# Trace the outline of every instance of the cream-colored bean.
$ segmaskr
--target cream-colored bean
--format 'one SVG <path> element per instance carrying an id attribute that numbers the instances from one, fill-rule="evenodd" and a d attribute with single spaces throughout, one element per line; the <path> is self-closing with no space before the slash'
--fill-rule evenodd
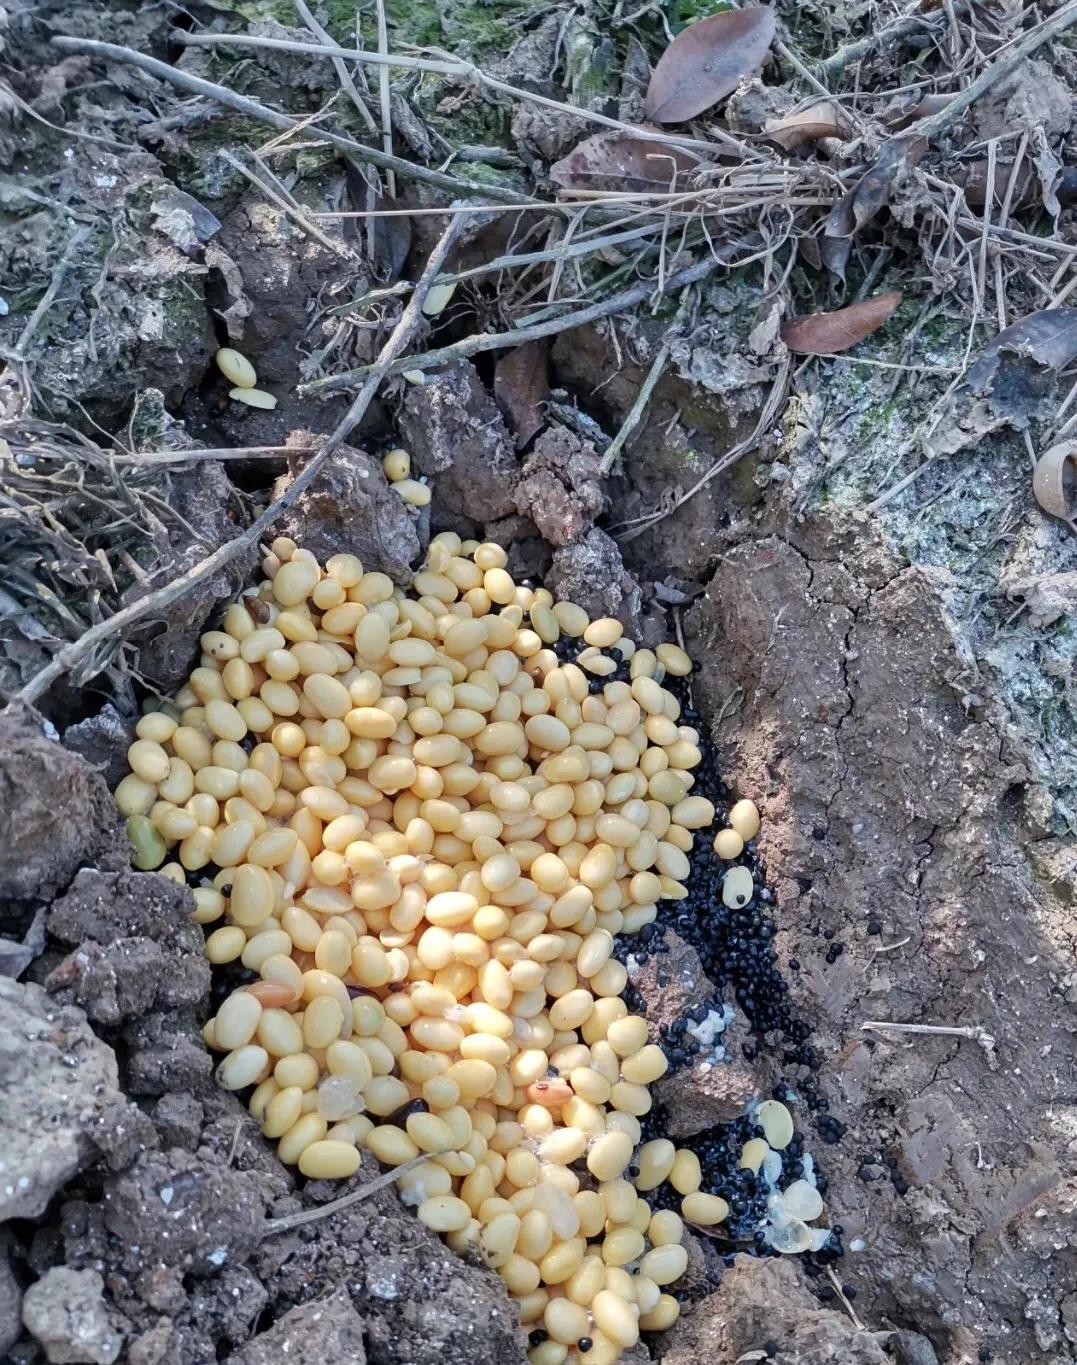
<path id="1" fill-rule="evenodd" d="M 761 822 L 759 812 L 754 802 L 748 799 L 742 799 L 735 803 L 729 814 L 729 826 L 737 832 L 746 843 L 752 839 L 758 834 Z"/>
<path id="2" fill-rule="evenodd" d="M 640 1263 L 640 1271 L 661 1286 L 669 1285 L 682 1276 L 687 1268 L 688 1254 L 686 1249 L 679 1244 L 658 1246 L 645 1254 Z"/>
<path id="3" fill-rule="evenodd" d="M 420 1203 L 416 1212 L 419 1220 L 432 1229 L 440 1233 L 457 1231 L 467 1226 L 471 1216 L 470 1210 L 464 1200 L 449 1195 L 442 1195 L 429 1198 Z"/>
<path id="4" fill-rule="evenodd" d="M 240 1090 L 256 1083 L 269 1066 L 269 1057 L 265 1049 L 255 1044 L 248 1043 L 231 1052 L 219 1065 L 216 1072 L 216 1080 L 225 1090 Z"/>
<path id="5" fill-rule="evenodd" d="M 606 1133 L 592 1144 L 587 1154 L 586 1161 L 588 1169 L 597 1180 L 604 1182 L 614 1180 L 621 1175 L 628 1165 L 632 1156 L 634 1145 L 630 1137 L 623 1133 L 614 1131 Z"/>
<path id="6" fill-rule="evenodd" d="M 681 1203 L 681 1213 L 686 1221 L 704 1226 L 713 1226 L 724 1221 L 729 1214 L 729 1206 L 724 1198 L 696 1190 L 686 1194 Z"/>
<path id="7" fill-rule="evenodd" d="M 639 1340 L 639 1324 L 634 1308 L 627 1303 L 625 1299 L 606 1289 L 596 1292 L 591 1304 L 591 1312 L 595 1325 L 617 1347 L 623 1350 L 630 1349 Z"/>
<path id="8" fill-rule="evenodd" d="M 205 945 L 205 953 L 211 963 L 219 965 L 238 959 L 246 943 L 246 935 L 241 927 L 227 926 L 216 930 L 207 937 Z"/>

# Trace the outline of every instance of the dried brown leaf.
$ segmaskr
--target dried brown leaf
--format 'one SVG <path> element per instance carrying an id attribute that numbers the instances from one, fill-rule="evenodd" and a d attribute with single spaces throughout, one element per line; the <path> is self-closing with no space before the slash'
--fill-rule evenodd
<path id="1" fill-rule="evenodd" d="M 1041 366 L 1058 370 L 1077 358 L 1077 307 L 1039 310 L 1012 324 L 997 335 L 986 347 L 966 376 L 965 385 L 977 392 L 985 392 L 992 384 L 1007 353 L 1014 355 L 1019 359 L 1031 359 Z"/>
<path id="2" fill-rule="evenodd" d="M 1064 521 L 1077 533 L 1075 522 L 1077 515 L 1077 441 L 1070 440 L 1051 447 L 1036 463 L 1033 479 L 1033 492 L 1038 503 L 1048 514 Z"/>
<path id="3" fill-rule="evenodd" d="M 569 189 L 612 192 L 627 191 L 667 191 L 684 184 L 687 177 L 700 166 L 699 160 L 683 150 L 640 138 L 621 136 L 596 135 L 587 139 L 550 168 L 550 177 L 555 183 Z"/>
<path id="4" fill-rule="evenodd" d="M 916 166 L 927 150 L 927 139 L 920 137 L 891 138 L 882 146 L 875 162 L 859 181 L 852 193 L 852 213 L 857 228 L 863 227 L 888 203 L 893 183 L 902 170 Z"/>
<path id="5" fill-rule="evenodd" d="M 820 355 L 832 355 L 847 350 L 881 327 L 890 317 L 903 299 L 900 290 L 879 295 L 832 312 L 814 314 L 789 320 L 781 327 L 781 338 L 789 349 L 797 354 Z"/>
<path id="6" fill-rule="evenodd" d="M 939 112 L 954 98 L 953 94 L 944 93 L 942 94 L 930 94 L 918 100 L 914 98 L 889 113 L 886 117 L 887 124 L 894 131 L 900 131 L 918 120 Z"/>
<path id="7" fill-rule="evenodd" d="M 764 127 L 764 133 L 786 151 L 790 151 L 804 144 L 830 137 L 844 140 L 849 137 L 849 126 L 839 105 L 828 101 L 820 101 L 801 112 L 779 120 L 771 120 Z"/>
<path id="8" fill-rule="evenodd" d="M 496 364 L 493 383 L 495 399 L 514 432 L 517 448 L 522 449 L 546 423 L 542 405 L 549 391 L 547 360 L 548 344 L 544 339 L 525 343 L 505 353 Z"/>
<path id="9" fill-rule="evenodd" d="M 651 77 L 646 98 L 647 117 L 658 123 L 684 122 L 697 116 L 734 91 L 744 77 L 756 71 L 764 61 L 775 32 L 775 13 L 768 7 L 750 7 L 722 12 L 696 22 L 682 31 L 664 52 Z"/>

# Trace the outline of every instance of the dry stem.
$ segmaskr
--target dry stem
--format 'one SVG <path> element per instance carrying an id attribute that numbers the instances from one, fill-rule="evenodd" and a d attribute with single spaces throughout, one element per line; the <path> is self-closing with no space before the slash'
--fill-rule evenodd
<path id="1" fill-rule="evenodd" d="M 410 355 L 395 361 L 388 371 L 390 375 L 426 370 L 449 362 L 547 337 L 629 309 L 644 301 L 656 291 L 656 283 L 648 281 L 582 309 L 530 326 L 523 326 L 507 332 L 474 334 L 450 345 L 417 355 Z M 666 291 L 701 280 L 726 263 L 715 256 L 709 255 L 700 261 L 669 276 L 665 283 Z M 301 394 L 326 392 L 349 386 L 366 377 L 372 367 L 364 366 L 307 383 L 298 389 Z"/>
<path id="2" fill-rule="evenodd" d="M 315 44 L 243 34 L 193 33 L 176 29 L 171 36 L 185 46 L 228 46 L 260 48 L 325 58 L 333 57 L 343 60 L 450 76 L 593 123 L 641 139 L 713 154 L 717 146 L 725 146 L 750 161 L 761 159 L 759 151 L 718 128 L 712 128 L 713 140 L 707 141 L 677 136 L 664 131 L 632 124 L 514 86 L 489 75 L 475 64 L 457 59 L 445 60 L 413 57 L 341 47 L 328 48 Z"/>
<path id="3" fill-rule="evenodd" d="M 366 1200 L 392 1185 L 401 1176 L 416 1168 L 424 1162 L 431 1159 L 431 1153 L 420 1154 L 390 1171 L 381 1174 L 359 1188 L 324 1205 L 266 1221 L 262 1233 L 263 1238 L 321 1220 Z"/>
<path id="4" fill-rule="evenodd" d="M 247 529 L 177 579 L 129 605 L 82 634 L 79 638 L 60 649 L 52 661 L 15 695 L 14 701 L 33 704 L 48 688 L 99 643 L 152 612 L 172 603 L 200 582 L 211 577 L 254 544 L 277 519 L 308 488 L 361 419 L 399 352 L 406 346 L 421 319 L 422 303 L 448 256 L 456 236 L 460 219 L 454 214 L 430 256 L 412 296 L 374 364 L 368 368 L 368 377 L 343 418 L 313 458 L 306 464 L 281 497 L 267 507 Z"/>
<path id="5" fill-rule="evenodd" d="M 290 132 L 304 125 L 305 121 L 272 109 L 255 100 L 132 49 L 110 43 L 58 34 L 52 40 L 53 45 L 64 51 L 81 52 L 134 66 L 189 93 L 204 97 L 283 131 Z M 454 195 L 472 195 L 502 201 L 514 202 L 527 197 L 494 184 L 466 181 L 413 163 L 362 144 L 347 136 L 319 128 L 321 138 L 382 169 L 392 170 L 405 177 L 432 185 Z M 325 53 L 324 49 L 312 45 L 312 51 Z"/>

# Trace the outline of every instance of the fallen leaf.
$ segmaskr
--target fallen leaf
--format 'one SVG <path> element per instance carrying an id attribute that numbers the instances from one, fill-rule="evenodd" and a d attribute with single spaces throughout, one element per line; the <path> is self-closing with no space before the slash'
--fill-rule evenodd
<path id="1" fill-rule="evenodd" d="M 684 122 L 697 116 L 734 91 L 744 77 L 757 70 L 764 61 L 775 32 L 775 13 L 768 7 L 750 7 L 725 11 L 700 20 L 683 30 L 663 53 L 651 77 L 646 96 L 647 117 L 659 123 Z"/>
<path id="2" fill-rule="evenodd" d="M 1021 359 L 1031 359 L 1041 366 L 1057 370 L 1070 363 L 1077 355 L 1077 307 L 1040 310 L 1010 325 L 989 342 L 979 358 L 969 371 L 963 385 L 981 393 L 992 385 L 1007 352 Z"/>
<path id="3" fill-rule="evenodd" d="M 1059 381 L 1057 373 L 1077 357 L 1077 307 L 1040 310 L 1010 325 L 989 342 L 950 398 L 928 441 L 929 454 L 951 454 L 974 445 L 985 436 L 1006 427 L 1026 431 L 1035 420 L 1050 420 L 1057 411 Z"/>
<path id="4" fill-rule="evenodd" d="M 787 347 L 795 353 L 813 355 L 831 355 L 847 350 L 881 327 L 895 311 L 903 297 L 899 290 L 880 295 L 832 312 L 818 313 L 788 320 L 781 328 L 780 335 Z"/>
<path id="5" fill-rule="evenodd" d="M 841 109 L 837 104 L 827 101 L 819 101 L 801 112 L 779 120 L 772 120 L 764 125 L 764 133 L 786 151 L 790 151 L 806 143 L 830 137 L 844 140 L 849 137 L 849 128 Z"/>
<path id="6" fill-rule="evenodd" d="M 1050 515 L 1064 521 L 1077 535 L 1077 527 L 1074 520 L 1077 515 L 1077 441 L 1066 441 L 1051 448 L 1036 462 L 1033 479 L 1033 492 L 1039 505 Z"/>
<path id="7" fill-rule="evenodd" d="M 547 342 L 540 340 L 525 343 L 505 353 L 495 366 L 493 386 L 495 398 L 515 434 L 517 448 L 522 449 L 545 424 L 542 402 L 549 391 L 547 367 Z"/>
<path id="8" fill-rule="evenodd" d="M 852 192 L 852 214 L 857 228 L 864 226 L 888 203 L 894 181 L 902 170 L 916 166 L 927 150 L 927 139 L 920 137 L 891 138 L 883 145 L 874 163 L 860 180 Z"/>
<path id="9" fill-rule="evenodd" d="M 683 150 L 644 139 L 600 134 L 587 139 L 550 168 L 550 177 L 555 183 L 570 189 L 600 191 L 669 191 L 700 167 L 700 161 Z"/>
<path id="10" fill-rule="evenodd" d="M 891 139 L 883 145 L 874 163 L 853 187 L 835 201 L 828 214 L 820 242 L 820 252 L 828 270 L 840 281 L 844 281 L 846 265 L 851 254 L 852 238 L 858 230 L 872 220 L 888 202 L 894 182 L 902 170 L 916 165 L 927 150 L 927 139 L 917 137 Z"/>

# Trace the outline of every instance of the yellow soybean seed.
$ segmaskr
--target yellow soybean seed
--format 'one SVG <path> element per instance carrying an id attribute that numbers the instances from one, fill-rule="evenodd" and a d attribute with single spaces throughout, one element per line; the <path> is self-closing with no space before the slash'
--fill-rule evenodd
<path id="1" fill-rule="evenodd" d="M 639 1338 L 639 1325 L 635 1312 L 625 1299 L 608 1290 L 604 1289 L 596 1293 L 591 1305 L 591 1311 L 595 1326 L 618 1348 L 626 1350 L 635 1345 Z"/>
<path id="2" fill-rule="evenodd" d="M 676 1150 L 673 1143 L 667 1139 L 656 1139 L 642 1145 L 636 1157 L 636 1163 L 639 1173 L 635 1180 L 636 1188 L 645 1191 L 655 1189 L 667 1179 L 672 1169 L 676 1154 Z"/>
<path id="3" fill-rule="evenodd" d="M 231 1052 L 219 1065 L 216 1072 L 216 1079 L 223 1089 L 240 1090 L 256 1083 L 269 1066 L 269 1057 L 264 1048 L 254 1044 L 246 1044 Z"/>
<path id="4" fill-rule="evenodd" d="M 424 1200 L 417 1209 L 417 1215 L 420 1221 L 437 1232 L 446 1233 L 456 1231 L 466 1227 L 471 1217 L 470 1210 L 464 1200 L 453 1196 L 441 1195 Z"/>
<path id="5" fill-rule="evenodd" d="M 740 856 L 744 848 L 744 838 L 735 830 L 731 828 L 720 830 L 716 835 L 713 842 L 713 848 L 718 857 L 724 860 L 731 860 Z"/>
<path id="6" fill-rule="evenodd" d="M 301 1151 L 298 1161 L 299 1169 L 303 1175 L 313 1179 L 340 1179 L 349 1177 L 357 1171 L 361 1163 L 361 1154 L 354 1145 L 341 1141 L 323 1139 L 312 1142 Z"/>
<path id="7" fill-rule="evenodd" d="M 678 1149 L 669 1176 L 670 1183 L 676 1191 L 685 1196 L 695 1194 L 699 1189 L 702 1182 L 702 1173 L 698 1156 L 689 1149 Z"/>
<path id="8" fill-rule="evenodd" d="M 227 998 L 220 1007 L 214 1021 L 214 1034 L 217 1047 L 229 1050 L 235 1049 L 251 1041 L 257 1029 L 262 1013 L 262 1007 L 256 998 L 248 992 L 238 991 Z"/>
<path id="9" fill-rule="evenodd" d="M 278 1145 L 277 1154 L 283 1163 L 293 1165 L 297 1164 L 304 1151 L 313 1144 L 321 1141 L 326 1137 L 328 1126 L 325 1119 L 313 1111 L 303 1114 L 282 1137 Z"/>
<path id="10" fill-rule="evenodd" d="M 758 809 L 753 801 L 746 799 L 742 799 L 734 804 L 729 814 L 729 826 L 738 833 L 746 843 L 758 834 L 761 822 Z"/>
<path id="11" fill-rule="evenodd" d="M 215 353 L 215 362 L 222 375 L 236 388 L 253 389 L 257 381 L 257 375 L 254 367 L 244 355 L 234 348 L 222 347 Z"/>
<path id="12" fill-rule="evenodd" d="M 662 1294 L 654 1307 L 640 1316 L 639 1325 L 642 1330 L 649 1331 L 664 1331 L 671 1327 L 677 1320 L 680 1314 L 680 1304 L 674 1296 L 667 1294 Z"/>
<path id="13" fill-rule="evenodd" d="M 452 1149 L 454 1142 L 452 1130 L 444 1120 L 431 1113 L 416 1113 L 408 1116 L 405 1123 L 406 1132 L 420 1150 L 431 1153 L 442 1153 Z"/>
<path id="14" fill-rule="evenodd" d="M 728 1203 L 719 1196 L 702 1192 L 697 1190 L 686 1194 L 681 1203 L 681 1213 L 686 1221 L 704 1226 L 712 1226 L 722 1222 L 727 1218 L 729 1211 Z"/>
<path id="15" fill-rule="evenodd" d="M 621 1074 L 624 1080 L 637 1084 L 648 1085 L 666 1074 L 669 1065 L 668 1058 L 657 1044 L 647 1044 L 637 1052 L 624 1058 L 621 1065 Z"/>
<path id="16" fill-rule="evenodd" d="M 594 1177 L 600 1181 L 614 1180 L 621 1175 L 631 1160 L 634 1144 L 627 1134 L 615 1131 L 606 1133 L 592 1144 L 587 1154 L 586 1161 L 588 1169 Z"/>
<path id="17" fill-rule="evenodd" d="M 387 478 L 392 482 L 397 482 L 409 477 L 411 470 L 411 459 L 407 451 L 401 448 L 396 448 L 387 452 L 382 460 L 382 468 Z"/>
<path id="18" fill-rule="evenodd" d="M 604 1264 L 612 1266 L 624 1266 L 642 1256 L 646 1245 L 644 1236 L 633 1227 L 625 1226 L 616 1229 L 605 1237 L 601 1245 L 601 1253 Z"/>
<path id="19" fill-rule="evenodd" d="M 418 1155 L 420 1149 L 404 1130 L 395 1125 L 383 1124 L 373 1128 L 365 1139 L 365 1146 L 381 1161 L 387 1165 L 400 1165 Z"/>
<path id="20" fill-rule="evenodd" d="M 673 1210 L 662 1210 L 652 1215 L 647 1231 L 647 1238 L 653 1246 L 675 1245 L 680 1244 L 683 1232 L 683 1221 Z"/>
<path id="21" fill-rule="evenodd" d="M 640 1263 L 640 1271 L 661 1286 L 669 1285 L 682 1276 L 687 1268 L 688 1254 L 685 1248 L 679 1244 L 658 1246 L 645 1254 Z"/>
<path id="22" fill-rule="evenodd" d="M 582 1337 L 586 1336 L 589 1326 L 589 1318 L 585 1308 L 566 1297 L 550 1299 L 546 1306 L 543 1318 L 545 1327 L 553 1341 L 572 1346 Z"/>
<path id="23" fill-rule="evenodd" d="M 206 938 L 205 953 L 210 962 L 218 965 L 237 960 L 243 951 L 247 941 L 244 930 L 236 926 L 227 926 L 214 931 Z"/>

